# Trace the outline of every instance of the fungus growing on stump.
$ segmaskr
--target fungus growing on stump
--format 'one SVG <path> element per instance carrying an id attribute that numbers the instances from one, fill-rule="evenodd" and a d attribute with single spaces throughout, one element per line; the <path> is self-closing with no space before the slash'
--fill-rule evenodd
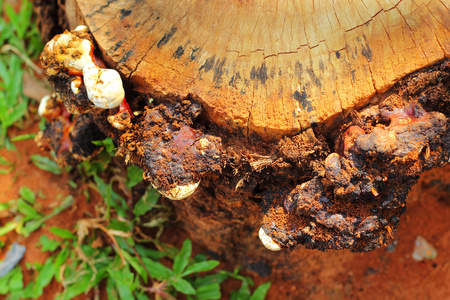
<path id="1" fill-rule="evenodd" d="M 255 244 L 259 236 L 266 247 L 272 250 L 302 248 L 325 250 L 349 249 L 353 251 L 369 251 L 385 245 L 394 235 L 406 206 L 407 194 L 422 172 L 445 164 L 449 159 L 450 39 L 448 9 L 441 1 L 399 1 L 395 3 L 352 1 L 346 7 L 329 4 L 267 1 L 258 5 L 251 1 L 190 1 L 186 6 L 165 1 L 128 2 L 125 9 L 117 4 L 77 0 L 78 9 L 94 37 L 86 37 L 96 43 L 99 55 L 126 80 L 127 100 L 137 115 L 118 131 L 109 127 L 104 113 L 98 113 L 96 123 L 105 134 L 114 138 L 118 145 L 118 155 L 144 169 L 144 178 L 165 196 L 173 199 L 190 198 L 173 203 L 184 227 L 196 241 L 228 259 L 244 257 L 250 250 L 255 257 L 268 258 L 264 246 Z M 54 83 L 58 93 L 70 91 L 67 77 L 65 84 Z M 283 254 L 268 261 L 287 257 Z"/>
<path id="2" fill-rule="evenodd" d="M 113 126 L 122 130 L 125 126 L 123 122 L 119 122 L 117 115 L 121 115 L 125 111 L 130 110 L 126 101 L 121 78 L 119 74 L 116 70 L 102 68 L 106 65 L 94 52 L 94 45 L 93 40 L 86 26 L 81 25 L 71 32 L 67 31 L 55 37 L 47 43 L 40 57 L 44 71 L 53 85 L 58 96 L 61 99 L 69 113 L 74 114 L 84 113 L 91 110 L 95 107 L 106 109 L 112 109 L 120 106 L 120 110 L 116 116 L 112 116 L 108 119 Z M 127 114 L 128 119 L 132 117 L 131 112 Z M 70 85 L 70 89 L 66 88 Z"/>
<path id="3" fill-rule="evenodd" d="M 89 112 L 83 114 L 73 115 L 69 114 L 64 105 L 55 93 L 44 97 L 39 104 L 38 114 L 46 120 L 45 124 L 46 128 L 37 135 L 35 139 L 38 146 L 43 150 L 54 150 L 57 162 L 62 166 L 71 165 L 76 165 L 84 161 L 94 158 L 103 148 L 95 145 L 91 141 L 102 140 L 106 137 L 95 124 L 93 118 L 93 114 Z"/>

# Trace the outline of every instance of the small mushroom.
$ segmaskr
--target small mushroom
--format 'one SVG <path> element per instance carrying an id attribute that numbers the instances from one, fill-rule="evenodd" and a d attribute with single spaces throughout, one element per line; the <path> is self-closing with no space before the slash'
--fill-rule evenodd
<path id="1" fill-rule="evenodd" d="M 281 249 L 281 247 L 276 243 L 274 241 L 271 237 L 267 235 L 262 227 L 259 230 L 258 235 L 262 243 L 268 250 L 275 251 L 280 251 Z"/>
<path id="2" fill-rule="evenodd" d="M 78 94 L 80 90 L 80 86 L 81 87 L 83 82 L 81 76 L 77 76 L 73 79 L 72 80 L 70 86 L 72 91 L 74 94 Z"/>
<path id="3" fill-rule="evenodd" d="M 123 87 L 121 78 L 118 72 L 112 69 L 102 69 L 91 63 L 83 68 L 83 78 L 86 88 L 88 97 L 94 104 L 97 107 L 105 109 L 109 109 L 117 107 L 122 103 L 125 97 L 125 93 Z"/>
<path id="4" fill-rule="evenodd" d="M 42 117 L 44 117 L 46 115 L 47 111 L 47 104 L 51 98 L 53 96 L 49 94 L 49 95 L 44 96 L 41 100 L 39 104 L 38 110 L 38 114 Z"/>
<path id="5" fill-rule="evenodd" d="M 167 198 L 171 199 L 172 200 L 181 200 L 186 198 L 192 195 L 199 185 L 200 184 L 200 180 L 195 183 L 193 183 L 185 185 L 176 186 L 176 187 L 166 191 L 162 190 L 156 185 L 152 182 L 152 186 L 160 193 Z"/>

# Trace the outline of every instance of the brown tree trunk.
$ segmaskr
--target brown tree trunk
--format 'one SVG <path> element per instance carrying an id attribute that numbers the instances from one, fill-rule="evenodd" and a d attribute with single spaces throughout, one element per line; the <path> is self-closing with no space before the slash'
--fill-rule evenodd
<path id="1" fill-rule="evenodd" d="M 192 239 L 208 247 L 212 254 L 244 264 L 262 275 L 274 273 L 295 277 L 300 269 L 319 270 L 326 264 L 325 254 L 304 249 L 368 251 L 384 245 L 392 238 L 406 205 L 406 196 L 422 171 L 448 163 L 450 146 L 449 120 L 450 50 L 449 1 L 350 1 L 344 6 L 341 2 L 321 1 L 286 2 L 272 1 L 131 1 L 124 7 L 113 1 L 105 2 L 77 0 L 76 10 L 91 32 L 99 54 L 109 66 L 119 71 L 125 83 L 127 100 L 136 116 L 124 130 L 113 129 L 107 121 L 108 111 L 94 110 L 91 114 L 103 133 L 114 138 L 119 146 L 118 155 L 146 170 L 144 177 L 169 198 L 175 189 L 200 184 L 193 195 L 174 204 L 179 217 Z M 289 248 L 277 253 L 266 250 L 258 239 L 260 228 L 277 247 Z M 64 86 L 57 79 L 51 78 L 57 90 Z"/>

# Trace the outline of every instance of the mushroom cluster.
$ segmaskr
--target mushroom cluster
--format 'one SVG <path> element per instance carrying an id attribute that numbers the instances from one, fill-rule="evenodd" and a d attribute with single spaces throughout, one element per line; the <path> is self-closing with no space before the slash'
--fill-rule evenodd
<path id="1" fill-rule="evenodd" d="M 37 142 L 42 148 L 54 150 L 60 164 L 75 164 L 82 160 L 67 159 L 78 155 L 72 153 L 73 147 L 69 136 L 79 129 L 72 121 L 71 113 L 80 116 L 88 116 L 91 121 L 93 114 L 101 118 L 102 112 L 91 112 L 94 108 L 107 109 L 119 108 L 119 112 L 107 116 L 107 120 L 115 129 L 122 130 L 123 134 L 114 137 L 120 144 L 118 155 L 124 156 L 127 161 L 140 166 L 145 170 L 144 179 L 149 180 L 155 189 L 169 199 L 180 200 L 192 195 L 200 183 L 202 174 L 212 171 L 220 171 L 220 138 L 203 134 L 189 126 L 201 111 L 200 105 L 186 101 L 183 105 L 166 103 L 157 107 L 133 114 L 125 97 L 125 93 L 120 75 L 116 70 L 106 68 L 105 63 L 95 53 L 94 41 L 86 26 L 78 26 L 75 30 L 57 35 L 47 43 L 40 57 L 44 71 L 55 88 L 56 93 L 51 103 L 44 98 L 40 105 L 41 116 L 46 117 L 49 123 L 46 130 L 38 136 Z M 56 104 L 60 116 L 64 116 L 60 120 L 49 118 L 53 113 Z M 63 128 L 63 136 L 51 134 L 56 128 Z M 132 117 L 140 115 L 144 118 L 133 124 Z M 56 98 L 61 100 L 65 108 L 58 106 Z M 92 140 L 85 136 L 87 144 Z M 101 121 L 97 120 L 100 126 L 104 126 Z M 103 128 L 105 133 L 112 130 Z"/>
<path id="2" fill-rule="evenodd" d="M 118 113 L 109 117 L 108 120 L 115 128 L 122 129 L 128 124 L 132 115 L 125 98 L 125 93 L 120 75 L 115 69 L 106 69 L 104 63 L 95 53 L 95 49 L 93 39 L 86 26 L 79 26 L 74 30 L 65 32 L 56 36 L 46 44 L 40 57 L 44 71 L 53 85 L 56 92 L 63 102 L 69 113 L 74 114 L 84 113 L 94 108 L 111 109 L 121 106 Z M 126 115 L 125 119 L 122 114 Z"/>

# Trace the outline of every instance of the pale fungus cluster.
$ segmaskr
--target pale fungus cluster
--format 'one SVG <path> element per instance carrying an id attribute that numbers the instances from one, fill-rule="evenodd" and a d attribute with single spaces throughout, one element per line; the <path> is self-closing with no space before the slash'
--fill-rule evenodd
<path id="1" fill-rule="evenodd" d="M 104 65 L 94 54 L 94 43 L 89 39 L 90 35 L 87 26 L 79 26 L 73 31 L 69 32 L 67 31 L 54 37 L 52 40 L 47 43 L 41 56 L 46 74 L 51 79 L 56 77 L 65 78 L 68 76 L 70 81 L 70 89 L 74 96 L 80 95 L 83 86 L 85 89 L 87 97 L 91 102 L 91 108 L 95 107 L 103 109 L 112 109 L 120 106 L 125 100 L 125 93 L 120 75 L 116 70 L 112 69 L 103 68 L 98 64 Z M 81 109 L 69 110 L 74 113 L 85 113 L 88 109 Z M 113 122 L 112 125 L 120 130 L 125 127 L 117 122 Z"/>
<path id="2" fill-rule="evenodd" d="M 45 47 L 41 57 L 46 75 L 53 84 L 57 93 L 57 98 L 61 97 L 69 113 L 85 113 L 93 108 L 110 109 L 120 107 L 119 113 L 108 115 L 107 120 L 114 128 L 121 130 L 131 127 L 131 119 L 133 115 L 125 99 L 125 93 L 120 75 L 116 70 L 104 68 L 104 63 L 94 53 L 94 43 L 87 27 L 79 26 L 72 32 L 67 31 L 54 37 Z M 199 179 L 194 178 L 189 182 L 175 183 L 170 186 L 163 184 L 154 176 L 147 177 L 143 178 L 150 181 L 153 187 L 166 197 L 173 200 L 179 200 L 184 199 L 192 195 L 200 183 Z M 191 148 L 185 148 L 186 141 L 193 141 L 195 134 L 190 130 L 183 130 L 175 135 L 175 148 L 179 147 L 179 152 L 184 152 Z M 201 156 L 208 155 L 209 148 L 213 148 L 216 146 L 204 137 L 198 141 L 198 150 L 192 148 L 194 152 Z M 39 111 L 43 116 L 48 102 L 43 98 Z M 89 105 L 79 105 L 83 97 L 89 99 Z M 68 80 L 70 84 L 63 84 Z M 170 176 L 165 173 L 165 177 Z M 168 126 L 171 126 L 169 121 Z"/>

